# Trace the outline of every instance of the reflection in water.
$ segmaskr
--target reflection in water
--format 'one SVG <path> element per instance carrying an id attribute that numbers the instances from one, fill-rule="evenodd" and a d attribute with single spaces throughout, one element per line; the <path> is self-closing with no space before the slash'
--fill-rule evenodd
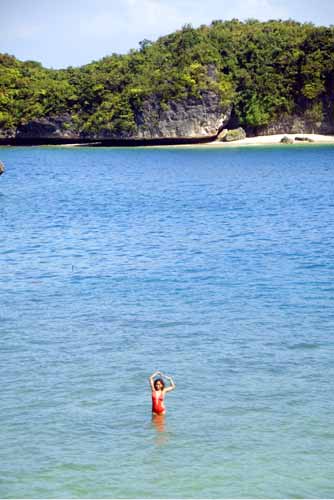
<path id="1" fill-rule="evenodd" d="M 160 415 L 152 414 L 152 422 L 158 433 L 159 432 L 164 432 L 165 430 L 165 415 Z"/>
<path id="2" fill-rule="evenodd" d="M 156 432 L 156 444 L 159 446 L 166 444 L 167 440 L 168 440 L 166 430 L 165 419 L 165 415 L 160 415 L 152 414 L 152 423 L 155 428 Z"/>

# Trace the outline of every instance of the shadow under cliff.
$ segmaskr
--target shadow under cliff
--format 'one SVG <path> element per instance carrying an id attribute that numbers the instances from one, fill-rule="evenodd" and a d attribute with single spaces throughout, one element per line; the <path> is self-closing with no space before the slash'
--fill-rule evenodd
<path id="1" fill-rule="evenodd" d="M 24 138 L 20 137 L 6 138 L 0 138 L 0 145 L 15 146 L 65 145 L 74 145 L 92 147 L 103 147 L 107 146 L 118 147 L 128 147 L 170 145 L 194 144 L 209 143 L 215 141 L 217 137 L 217 135 L 206 137 L 185 137 L 171 138 L 137 139 L 108 139 L 94 140 L 80 139 L 58 138 Z"/>

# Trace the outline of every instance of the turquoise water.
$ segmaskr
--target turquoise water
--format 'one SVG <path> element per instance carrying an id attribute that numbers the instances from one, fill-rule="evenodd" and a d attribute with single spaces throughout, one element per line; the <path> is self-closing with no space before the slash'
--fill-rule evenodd
<path id="1" fill-rule="evenodd" d="M 333 497 L 334 390 L 334 244 L 334 147 L 303 145 L 290 147 L 214 149 L 1 148 L 0 155 L 8 170 L 0 179 L 0 352 L 1 358 L 0 497 L 40 498 L 44 497 L 149 498 Z M 163 425 L 152 423 L 148 375 L 158 368 L 173 376 L 178 388 L 166 396 L 167 414 Z"/>

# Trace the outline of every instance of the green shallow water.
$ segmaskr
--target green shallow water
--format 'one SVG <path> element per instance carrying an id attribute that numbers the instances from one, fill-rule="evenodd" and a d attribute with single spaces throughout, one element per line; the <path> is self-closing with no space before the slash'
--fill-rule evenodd
<path id="1" fill-rule="evenodd" d="M 0 354 L 1 358 L 0 497 L 25 498 L 333 498 L 333 433 L 334 219 L 334 147 L 299 145 L 293 148 L 173 149 L 1 148 L 1 157 L 8 169 L 0 181 Z M 151 420 L 148 375 L 157 368 L 174 376 L 178 388 L 166 397 L 168 411 L 163 425 L 157 425 Z"/>

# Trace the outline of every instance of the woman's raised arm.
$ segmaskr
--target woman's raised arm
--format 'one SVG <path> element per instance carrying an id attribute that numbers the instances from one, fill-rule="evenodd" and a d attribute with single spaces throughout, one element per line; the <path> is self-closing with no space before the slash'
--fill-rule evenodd
<path id="1" fill-rule="evenodd" d="M 172 378 L 172 377 L 165 376 L 166 379 L 169 380 L 170 384 L 170 386 L 164 389 L 164 392 L 169 392 L 175 389 L 176 386 L 173 379 Z"/>
<path id="2" fill-rule="evenodd" d="M 159 371 L 155 371 L 149 378 L 149 380 L 152 391 L 154 390 L 154 377 L 158 375 L 162 375 L 163 374 Z"/>

